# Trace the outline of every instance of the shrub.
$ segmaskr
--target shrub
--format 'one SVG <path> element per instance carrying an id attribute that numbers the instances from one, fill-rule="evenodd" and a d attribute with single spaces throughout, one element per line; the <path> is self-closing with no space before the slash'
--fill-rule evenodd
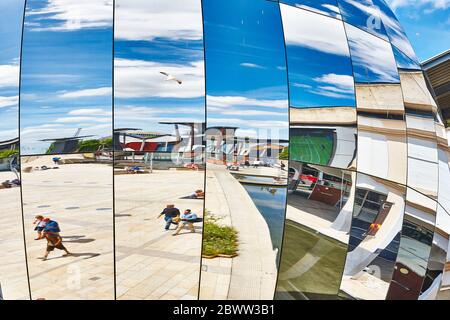
<path id="1" fill-rule="evenodd" d="M 209 257 L 213 256 L 224 255 L 233 256 L 237 254 L 238 248 L 237 235 L 237 231 L 233 227 L 225 226 L 221 226 L 216 222 L 220 219 L 205 211 L 204 227 L 203 236 L 203 245 L 202 254 Z"/>

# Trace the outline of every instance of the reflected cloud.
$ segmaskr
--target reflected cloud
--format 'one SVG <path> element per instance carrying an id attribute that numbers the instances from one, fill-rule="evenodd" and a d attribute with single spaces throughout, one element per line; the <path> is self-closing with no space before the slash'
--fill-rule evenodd
<path id="1" fill-rule="evenodd" d="M 20 98 L 16 95 L 17 96 L 0 96 L 0 108 L 10 107 L 12 106 L 16 106 L 18 103 L 18 98 Z"/>
<path id="2" fill-rule="evenodd" d="M 0 75 L 1 73 L 0 82 L 0 88 L 7 87 L 17 87 L 19 83 L 19 65 L 17 64 L 8 64 L 6 65 L 0 65 Z"/>
<path id="3" fill-rule="evenodd" d="M 101 87 L 103 88 L 98 88 L 88 89 L 78 90 L 70 92 L 66 92 L 59 95 L 60 98 L 81 98 L 85 97 L 106 96 L 111 96 L 112 92 L 112 88 L 110 87 Z"/>
<path id="4" fill-rule="evenodd" d="M 298 8 L 309 10 L 322 14 L 327 15 L 341 19 L 339 7 L 338 9 L 337 0 L 281 0 L 280 2 L 294 6 Z"/>
<path id="5" fill-rule="evenodd" d="M 254 106 L 267 107 L 281 109 L 285 109 L 288 104 L 288 100 L 278 100 L 260 99 L 250 98 L 242 96 L 217 96 L 207 95 L 207 101 L 208 107 L 224 108 L 228 108 L 234 106 Z"/>
<path id="6" fill-rule="evenodd" d="M 115 38 L 121 40 L 143 40 L 150 41 L 159 38 L 163 38 L 173 40 L 202 40 L 201 3 L 197 0 L 171 0 L 173 1 L 157 0 L 148 1 L 144 0 L 127 0 L 116 4 L 116 12 L 117 20 L 116 25 Z"/>
<path id="7" fill-rule="evenodd" d="M 174 98 L 192 98 L 204 96 L 204 61 L 195 61 L 184 64 L 156 62 L 154 61 L 134 60 L 115 58 L 115 96 L 119 98 L 136 98 L 151 97 Z M 183 82 L 180 86 L 172 81 L 165 81 L 165 76 L 161 75 L 161 71 L 175 76 Z"/>
<path id="8" fill-rule="evenodd" d="M 314 13 L 285 5 L 281 5 L 282 16 L 287 48 L 287 58 L 289 67 L 290 97 L 290 103 L 292 107 L 301 108 L 336 106 L 355 106 L 354 88 L 350 55 L 344 27 L 341 21 Z"/>
<path id="9" fill-rule="evenodd" d="M 353 63 L 356 82 L 374 82 L 399 83 L 399 78 L 397 68 L 390 44 L 351 25 L 345 23 Z"/>
<path id="10" fill-rule="evenodd" d="M 30 31 L 74 31 L 82 29 L 101 28 L 112 27 L 111 17 L 113 0 L 48 0 L 44 3 L 34 0 L 28 1 L 26 16 L 31 20 L 27 21 L 27 26 Z"/>
<path id="11" fill-rule="evenodd" d="M 345 35 L 342 31 L 342 28 L 337 27 L 341 22 L 303 10 L 289 6 L 281 4 L 280 7 L 283 19 L 284 26 L 296 26 L 284 30 L 286 45 L 290 45 L 301 46 L 326 53 L 344 56 L 349 56 L 348 46 L 345 40 Z"/>
<path id="12" fill-rule="evenodd" d="M 257 64 L 251 63 L 241 63 L 240 66 L 244 67 L 253 68 L 260 69 L 264 69 L 264 67 Z"/>

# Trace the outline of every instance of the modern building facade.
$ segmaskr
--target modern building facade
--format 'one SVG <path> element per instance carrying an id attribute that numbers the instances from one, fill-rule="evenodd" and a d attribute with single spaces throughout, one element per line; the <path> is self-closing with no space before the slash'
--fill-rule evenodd
<path id="1" fill-rule="evenodd" d="M 0 3 L 0 140 L 5 142 L 0 151 L 0 223 L 5 227 L 0 238 L 0 296 L 4 299 L 90 299 L 153 300 L 262 299 L 450 300 L 450 150 L 445 121 L 448 110 L 441 110 L 429 88 L 428 79 L 396 17 L 384 0 L 170 0 L 19 0 Z M 40 223 L 39 216 L 58 222 L 59 233 Z M 60 240 L 70 254 L 58 249 Z"/>

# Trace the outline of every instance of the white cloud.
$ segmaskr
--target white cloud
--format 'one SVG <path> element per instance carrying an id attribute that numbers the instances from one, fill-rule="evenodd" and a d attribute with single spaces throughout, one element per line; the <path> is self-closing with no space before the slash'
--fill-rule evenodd
<path id="1" fill-rule="evenodd" d="M 112 96 L 112 88 L 110 87 L 103 87 L 99 88 L 87 89 L 73 91 L 65 92 L 59 95 L 60 98 L 79 98 L 83 97 L 104 96 Z"/>
<path id="2" fill-rule="evenodd" d="M 390 8 L 396 9 L 402 7 L 419 7 L 426 6 L 435 10 L 440 9 L 446 9 L 450 7 L 450 0 L 387 0 L 387 3 L 392 7 Z"/>
<path id="3" fill-rule="evenodd" d="M 15 129 L 5 130 L 1 130 L 0 133 L 0 141 L 2 141 L 12 139 L 18 137 L 19 133 L 17 128 Z"/>
<path id="4" fill-rule="evenodd" d="M 235 109 L 229 109 L 231 110 L 225 109 L 225 110 L 220 108 L 210 107 L 209 109 L 208 107 L 208 112 L 216 114 L 215 110 L 216 111 L 219 111 L 219 114 L 224 115 L 234 115 L 238 114 L 243 117 L 254 116 L 272 116 L 283 117 L 287 117 L 287 108 L 285 112 L 281 111 L 273 111 L 255 110 L 251 110 L 245 109 L 241 110 Z"/>
<path id="5" fill-rule="evenodd" d="M 139 60 L 115 59 L 115 96 L 121 98 L 161 97 L 166 98 L 194 98 L 204 96 L 204 61 L 199 61 L 193 62 L 182 65 Z M 173 81 L 165 81 L 165 76 L 159 73 L 162 71 L 169 73 L 182 81 L 181 85 Z"/>
<path id="6" fill-rule="evenodd" d="M 240 66 L 245 67 L 251 68 L 264 69 L 264 67 L 257 64 L 244 62 L 245 63 L 241 63 Z"/>
<path id="7" fill-rule="evenodd" d="M 207 95 L 207 103 L 208 107 L 227 108 L 234 106 L 255 106 L 275 108 L 282 109 L 288 109 L 288 100 L 277 100 L 259 99 L 249 98 L 241 96 L 215 96 Z"/>
<path id="8" fill-rule="evenodd" d="M 165 38 L 173 40 L 202 40 L 202 21 L 201 0 L 150 0 L 116 0 L 116 9 L 115 16 L 116 20 L 115 27 L 115 36 L 117 39 L 138 40 L 152 40 L 156 38 Z"/>
<path id="9" fill-rule="evenodd" d="M 327 53 L 345 56 L 349 56 L 349 52 L 344 29 L 341 21 L 296 8 L 288 5 L 280 4 L 285 35 L 286 45 L 301 46 Z"/>
<path id="10" fill-rule="evenodd" d="M 381 11 L 381 19 L 386 29 L 392 43 L 395 46 L 408 56 L 414 60 L 418 61 L 417 57 L 411 44 L 406 36 L 404 31 L 397 19 L 386 14 L 385 12 Z"/>
<path id="11" fill-rule="evenodd" d="M 19 83 L 19 74 L 20 70 L 18 64 L 10 64 L 6 65 L 0 65 L 0 87 L 18 87 Z"/>
<path id="12" fill-rule="evenodd" d="M 381 39 L 348 24 L 346 24 L 348 39 L 351 49 L 353 63 L 362 68 L 366 68 L 378 76 L 380 81 L 385 82 L 399 82 L 396 63 L 392 52 L 391 45 L 387 42 Z M 367 77 L 365 74 L 360 76 Z"/>
<path id="13" fill-rule="evenodd" d="M 311 92 L 318 94 L 330 97 L 339 98 L 349 98 L 354 97 L 354 81 L 352 76 L 346 75 L 340 75 L 332 73 L 333 74 L 327 74 L 320 77 L 312 79 L 320 84 Z"/>
<path id="14" fill-rule="evenodd" d="M 82 109 L 71 110 L 68 114 L 68 115 L 75 116 L 98 116 L 111 115 L 111 111 L 106 110 L 99 108 L 94 108 L 90 109 L 86 108 L 82 108 Z"/>
<path id="15" fill-rule="evenodd" d="M 64 117 L 58 118 L 53 121 L 56 123 L 71 123 L 90 122 L 99 122 L 103 123 L 108 122 L 112 122 L 112 118 L 110 117 L 92 117 L 84 116 L 80 116 L 78 117 Z"/>
<path id="16" fill-rule="evenodd" d="M 328 4 L 322 4 L 321 7 L 322 7 L 329 10 L 322 10 L 317 7 L 310 6 L 302 4 L 297 3 L 296 2 L 295 7 L 306 10 L 312 10 L 312 11 L 326 15 L 329 15 L 329 11 L 335 12 L 334 13 L 338 16 L 340 16 L 340 12 L 338 7 L 334 5 Z"/>
<path id="17" fill-rule="evenodd" d="M 102 28 L 112 26 L 113 14 L 113 0 L 47 0 L 46 6 L 39 9 L 27 10 L 27 16 L 32 16 L 37 20 L 55 20 L 59 22 L 52 22 L 40 23 L 37 21 L 32 23 L 27 25 L 34 31 L 48 30 L 57 31 L 70 31 L 88 28 Z"/>
<path id="18" fill-rule="evenodd" d="M 293 86 L 296 87 L 309 89 L 313 87 L 310 85 L 298 83 L 292 83 Z"/>
<path id="19" fill-rule="evenodd" d="M 0 96 L 0 108 L 2 108 L 17 105 L 18 103 L 18 96 Z"/>

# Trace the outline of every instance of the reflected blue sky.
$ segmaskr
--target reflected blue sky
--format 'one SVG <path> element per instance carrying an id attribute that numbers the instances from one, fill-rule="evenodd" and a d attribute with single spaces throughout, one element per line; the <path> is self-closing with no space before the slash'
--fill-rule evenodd
<path id="1" fill-rule="evenodd" d="M 322 107 L 345 106 L 355 106 L 354 84 L 352 74 L 352 67 L 344 27 L 341 21 L 290 6 L 281 5 L 281 9 L 287 50 L 290 92 L 290 103 L 292 107 Z"/>
<path id="2" fill-rule="evenodd" d="M 0 141 L 11 139 L 18 136 L 18 95 L 19 73 L 19 66 L 22 23 L 24 0 L 2 0 L 0 3 L 0 72 L 1 76 L 0 83 L 0 116 L 1 120 L 0 129 Z"/>
<path id="3" fill-rule="evenodd" d="M 39 152 L 46 148 L 37 140 L 50 137 L 69 136 L 80 126 L 83 134 L 110 135 L 111 73 L 112 0 L 29 0 L 25 27 L 22 99 L 23 106 L 22 133 L 29 152 Z M 116 50 L 117 86 L 116 90 L 117 126 L 130 126 L 159 131 L 167 129 L 152 124 L 169 119 L 198 121 L 203 114 L 194 117 L 192 111 L 203 106 L 203 74 L 201 25 L 198 21 L 200 0 L 172 1 L 117 0 Z M 248 120 L 255 119 L 255 127 L 266 128 L 268 123 L 261 122 L 266 117 L 271 116 L 276 126 L 281 126 L 283 104 L 286 100 L 281 29 L 275 1 L 253 1 L 251 9 L 248 1 L 228 1 L 204 0 L 209 49 L 210 90 L 211 126 L 232 120 L 248 132 L 255 131 L 248 124 Z M 5 121 L 0 129 L 0 140 L 17 136 L 14 129 L 16 120 L 18 52 L 23 0 L 2 0 L 1 4 L 0 39 L 0 67 L 4 78 L 0 82 L 0 114 Z M 445 49 L 450 38 L 448 24 L 449 8 L 447 2 L 385 0 L 392 6 L 423 60 Z M 387 9 L 383 0 L 339 0 L 345 20 L 387 40 L 386 34 L 395 46 L 394 53 L 400 68 L 415 68 L 414 55 L 411 47 L 391 10 Z M 330 93 L 320 96 L 312 92 L 314 85 L 331 88 L 326 83 L 318 84 L 316 80 L 337 81 L 323 76 L 322 64 L 303 64 L 302 73 L 295 70 L 303 60 L 299 59 L 299 63 L 289 68 L 296 85 L 291 84 L 292 102 L 297 106 L 327 105 Z M 335 0 L 282 0 L 290 5 L 333 16 L 337 13 Z M 363 72 L 357 71 L 358 81 L 397 81 L 396 76 L 381 66 L 374 66 Z M 316 61 L 332 56 L 306 46 L 289 46 L 290 55 Z M 160 69 L 171 70 L 185 79 L 183 89 L 166 87 L 159 74 Z M 351 104 L 348 77 L 339 80 L 347 80 L 347 87 L 338 88 L 339 92 L 331 93 L 340 105 Z M 345 74 L 346 65 L 338 62 L 342 57 L 334 54 L 335 75 Z M 169 11 L 174 19 L 167 19 L 157 13 Z M 377 19 L 367 20 L 372 14 L 384 23 L 377 28 Z M 236 115 L 245 108 L 247 112 L 239 120 Z M 187 10 L 193 3 L 196 10 Z M 153 119 L 150 126 L 145 117 Z M 356 60 L 364 60 L 356 53 Z"/>
<path id="4" fill-rule="evenodd" d="M 342 16 L 345 22 L 346 22 L 364 30 L 383 39 L 388 40 L 384 26 L 381 19 L 381 15 L 380 8 L 373 4 L 372 0 L 338 0 Z"/>
<path id="5" fill-rule="evenodd" d="M 386 0 L 395 13 L 413 46 L 420 61 L 423 61 L 444 51 L 449 49 L 450 37 L 450 2 L 447 0 L 443 1 L 427 0 L 420 1 L 414 0 Z"/>
<path id="6" fill-rule="evenodd" d="M 24 29 L 21 94 L 21 129 L 22 145 L 21 149 L 23 153 L 42 153 L 46 151 L 48 144 L 40 141 L 40 139 L 72 136 L 78 128 L 83 128 L 81 135 L 93 135 L 97 137 L 111 136 L 112 80 L 112 1 L 97 0 L 79 2 L 74 0 L 58 1 L 45 1 L 29 0 L 27 4 Z"/>
<path id="7" fill-rule="evenodd" d="M 400 83 L 397 67 L 390 43 L 383 40 L 351 25 L 345 24 L 353 65 L 354 77 L 356 83 Z"/>
<path id="8" fill-rule="evenodd" d="M 340 11 L 336 0 L 280 0 L 280 3 L 282 3 L 309 10 L 322 14 L 331 16 L 332 17 L 341 18 Z"/>
<path id="9" fill-rule="evenodd" d="M 152 1 L 140 0 L 116 0 L 115 49 L 115 128 L 139 128 L 146 131 L 172 133 L 173 126 L 157 124 L 161 121 L 181 121 L 204 122 L 205 103 L 202 20 L 200 0 L 176 0 L 169 3 L 159 0 Z M 174 81 L 165 81 L 166 77 L 159 72 L 166 72 L 180 80 L 181 85 Z"/>
<path id="10" fill-rule="evenodd" d="M 207 102 L 208 107 L 207 120 L 208 126 L 226 125 L 239 127 L 236 135 L 265 138 L 268 129 L 273 130 L 270 134 L 272 138 L 288 138 L 288 129 L 287 78 L 286 74 L 285 57 L 281 19 L 277 3 L 263 0 L 232 0 L 228 1 L 206 0 L 203 3 L 206 54 Z"/>

